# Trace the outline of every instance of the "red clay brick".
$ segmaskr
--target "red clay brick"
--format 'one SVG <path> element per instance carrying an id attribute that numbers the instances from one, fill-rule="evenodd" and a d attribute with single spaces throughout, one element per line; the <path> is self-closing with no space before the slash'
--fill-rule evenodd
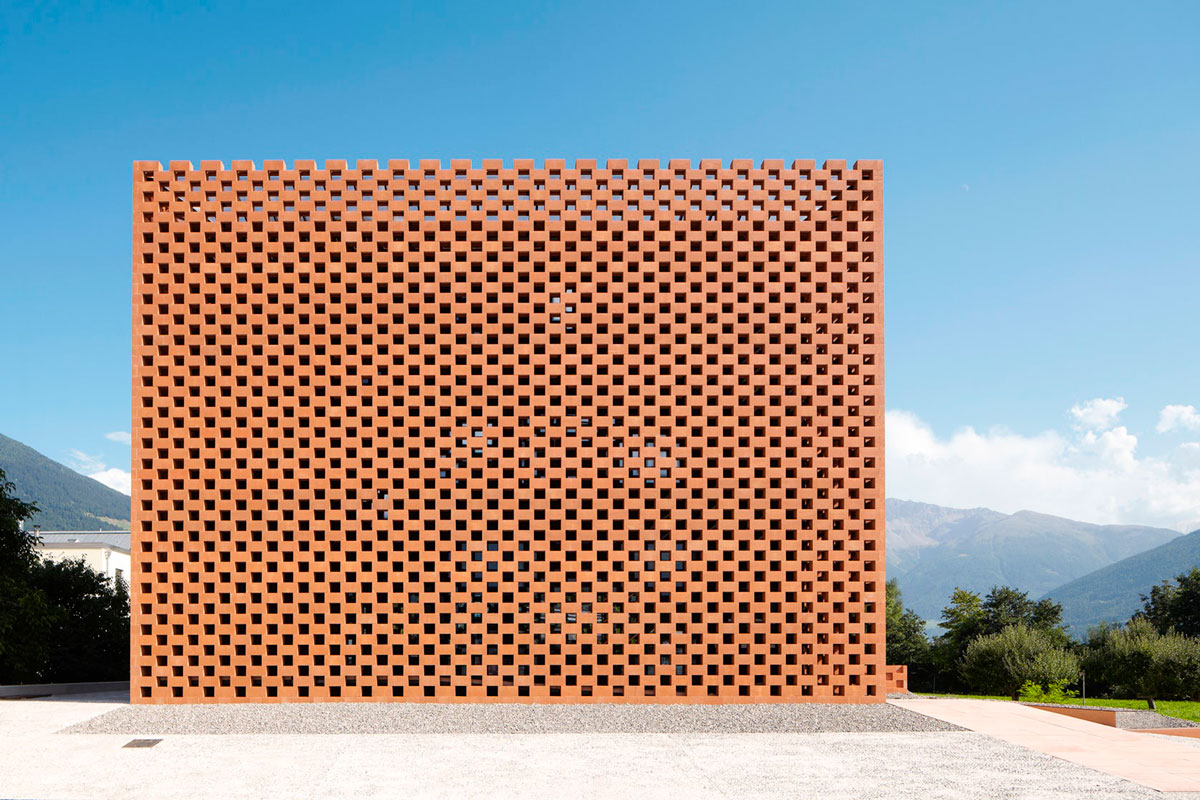
<path id="1" fill-rule="evenodd" d="M 907 665 L 886 665 L 885 670 L 885 692 L 890 693 L 895 692 L 900 693 L 908 692 L 908 680 Z"/>
<path id="2" fill-rule="evenodd" d="M 357 700 L 544 702 L 871 702 L 884 700 L 883 379 L 881 163 L 671 162 L 454 162 L 268 162 L 134 163 L 133 694 L 136 702 Z"/>

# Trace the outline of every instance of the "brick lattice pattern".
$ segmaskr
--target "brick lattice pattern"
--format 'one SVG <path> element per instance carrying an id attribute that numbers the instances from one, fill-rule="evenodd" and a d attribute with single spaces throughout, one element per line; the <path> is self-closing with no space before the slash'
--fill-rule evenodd
<path id="1" fill-rule="evenodd" d="M 881 702 L 884 692 L 882 207 L 880 162 L 606 162 L 469 162 L 268 162 L 134 163 L 133 700 L 140 702 L 355 700 L 547 702 Z"/>

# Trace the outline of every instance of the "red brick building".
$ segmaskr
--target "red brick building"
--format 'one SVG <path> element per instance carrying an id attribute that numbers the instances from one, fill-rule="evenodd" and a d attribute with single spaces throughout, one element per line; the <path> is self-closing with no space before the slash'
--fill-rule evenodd
<path id="1" fill-rule="evenodd" d="M 883 339 L 881 163 L 577 161 L 516 162 L 268 162 L 134 163 L 133 699 L 138 702 L 357 700 L 545 702 L 874 702 L 884 697 Z"/>

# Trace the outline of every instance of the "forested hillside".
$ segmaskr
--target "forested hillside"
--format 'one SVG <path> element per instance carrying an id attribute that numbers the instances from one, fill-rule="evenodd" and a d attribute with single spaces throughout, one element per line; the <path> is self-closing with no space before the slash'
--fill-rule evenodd
<path id="1" fill-rule="evenodd" d="M 1200 529 L 1151 549 L 1134 555 L 1082 576 L 1050 591 L 1045 596 L 1063 605 L 1063 620 L 1077 638 L 1086 635 L 1088 628 L 1100 622 L 1123 622 L 1142 607 L 1142 598 L 1155 585 L 1200 565 Z"/>
<path id="2" fill-rule="evenodd" d="M 0 467 L 15 486 L 14 495 L 24 500 L 36 502 L 40 510 L 26 525 L 40 525 L 43 530 L 128 530 L 130 517 L 130 498 L 47 457 L 16 440 L 0 435 Z"/>

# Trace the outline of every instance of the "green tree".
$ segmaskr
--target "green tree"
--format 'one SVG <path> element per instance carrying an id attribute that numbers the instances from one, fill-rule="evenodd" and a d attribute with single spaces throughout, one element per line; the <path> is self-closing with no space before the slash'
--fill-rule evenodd
<path id="1" fill-rule="evenodd" d="M 1193 637 L 1200 636 L 1200 568 L 1194 567 L 1189 572 L 1178 575 L 1173 582 L 1165 580 L 1151 589 L 1148 595 L 1141 596 L 1144 606 L 1135 616 L 1148 620 L 1161 634 L 1173 630 L 1178 633 Z"/>
<path id="2" fill-rule="evenodd" d="M 13 485 L 0 468 L 0 683 L 36 682 L 45 659 L 45 635 L 48 629 L 46 597 L 31 583 L 31 575 L 39 560 L 35 549 L 36 537 L 22 529 L 22 522 L 37 512 L 36 504 L 24 502 L 13 496 Z"/>
<path id="3" fill-rule="evenodd" d="M 941 625 L 945 632 L 931 643 L 931 663 L 934 671 L 933 680 L 937 689 L 946 690 L 962 687 L 958 666 L 962 656 L 969 642 L 981 634 L 984 618 L 981 598 L 977 593 L 957 587 L 951 596 L 949 605 L 943 608 L 941 615 Z"/>
<path id="4" fill-rule="evenodd" d="M 47 660 L 42 680 L 49 682 L 67 682 L 125 680 L 129 673 L 129 604 L 127 591 L 122 581 L 112 581 L 80 560 L 42 561 L 34 570 L 34 582 L 44 595 L 50 610 L 45 640 Z"/>
<path id="5" fill-rule="evenodd" d="M 925 633 L 924 621 L 914 610 L 904 608 L 901 591 L 895 578 L 886 582 L 886 635 L 887 661 L 891 664 L 903 664 L 909 666 L 909 686 L 922 685 L 929 679 L 930 655 L 930 645 Z"/>
<path id="6" fill-rule="evenodd" d="M 1148 619 L 1136 617 L 1124 626 L 1092 629 L 1085 664 L 1089 676 L 1095 675 L 1112 693 L 1146 700 L 1150 709 L 1154 709 L 1156 699 L 1192 699 L 1200 696 L 1200 640 L 1186 636 L 1172 630 L 1162 633 Z"/>
<path id="7" fill-rule="evenodd" d="M 1029 599 L 1027 593 L 1007 586 L 993 586 L 985 598 L 969 590 L 956 588 L 941 615 L 941 625 L 946 632 L 934 641 L 931 647 L 931 660 L 936 669 L 937 684 L 942 688 L 964 687 L 962 681 L 961 663 L 970 643 L 983 636 L 995 635 L 1014 625 L 1026 627 L 1040 632 L 1058 648 L 1068 648 L 1070 639 L 1061 623 L 1062 606 L 1049 600 L 1035 601 Z"/>
<path id="8" fill-rule="evenodd" d="M 0 576 L 0 684 L 40 683 L 47 656 L 46 637 L 49 627 L 49 611 L 44 594 L 26 580 L 10 576 Z"/>
<path id="9" fill-rule="evenodd" d="M 35 548 L 37 540 L 34 535 L 22 529 L 22 522 L 37 512 L 37 504 L 24 502 L 11 495 L 15 487 L 8 480 L 4 471 L 0 468 L 0 576 L 23 576 L 28 574 L 38 560 Z"/>
<path id="10" fill-rule="evenodd" d="M 1044 685 L 1072 683 L 1078 678 L 1080 666 L 1078 658 L 1056 642 L 1055 637 L 1046 631 L 1030 627 L 1022 622 L 1002 628 L 996 633 L 982 635 L 971 641 L 967 646 L 960 665 L 961 677 L 971 689 L 988 693 L 1005 694 L 1017 699 L 1023 685 L 1028 682 Z"/>
<path id="11" fill-rule="evenodd" d="M 122 679 L 128 675 L 129 603 L 124 585 L 116 585 L 81 561 L 58 562 L 41 560 L 35 549 L 36 537 L 22 529 L 21 523 L 37 511 L 36 505 L 13 497 L 13 487 L 0 469 L 0 683 L 28 683 Z"/>
<path id="12" fill-rule="evenodd" d="M 1027 593 L 1007 586 L 993 587 L 981 605 L 982 614 L 981 635 L 996 634 L 1003 629 L 1015 625 L 1024 625 L 1046 633 L 1065 645 L 1069 639 L 1062 625 L 1062 605 L 1047 599 L 1038 601 L 1030 600 Z"/>
<path id="13" fill-rule="evenodd" d="M 985 623 L 985 614 L 982 601 L 979 594 L 956 587 L 950 599 L 950 604 L 942 609 L 941 624 L 946 633 L 942 638 L 952 644 L 954 649 L 960 651 L 964 649 L 967 643 L 982 634 Z"/>

